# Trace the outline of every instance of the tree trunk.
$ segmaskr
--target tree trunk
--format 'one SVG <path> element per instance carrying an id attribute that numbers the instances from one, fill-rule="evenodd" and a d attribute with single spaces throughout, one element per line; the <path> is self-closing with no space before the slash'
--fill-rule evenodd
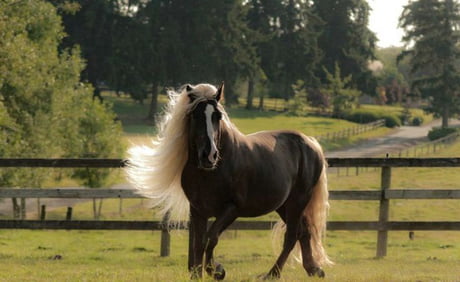
<path id="1" fill-rule="evenodd" d="M 234 90 L 234 83 L 233 83 L 229 80 L 225 80 L 226 84 L 225 83 L 224 97 L 226 106 L 227 105 L 237 105 L 238 103 L 238 98 Z"/>
<path id="2" fill-rule="evenodd" d="M 93 216 L 96 221 L 98 219 L 97 214 L 97 210 L 96 205 L 97 207 L 96 200 L 97 199 L 93 198 Z"/>
<path id="3" fill-rule="evenodd" d="M 247 100 L 246 109 L 251 110 L 253 106 L 253 102 L 254 88 L 254 80 L 251 76 L 251 78 L 249 78 L 248 83 Z"/>
<path id="4" fill-rule="evenodd" d="M 99 202 L 98 213 L 97 217 L 98 215 L 98 219 L 100 219 L 101 215 L 103 200 L 104 199 L 100 199 Z"/>
<path id="5" fill-rule="evenodd" d="M 157 87 L 158 89 L 158 83 L 153 81 L 151 95 L 152 95 L 150 103 L 149 111 L 147 119 L 153 123 L 154 125 L 155 123 L 155 119 L 157 111 L 157 107 L 158 101 L 157 102 L 158 94 Z"/>
<path id="6" fill-rule="evenodd" d="M 37 200 L 37 219 L 40 219 L 41 207 L 41 202 L 40 198 L 35 199 Z"/>
<path id="7" fill-rule="evenodd" d="M 262 111 L 264 110 L 264 96 L 262 93 L 259 98 L 259 110 Z"/>
<path id="8" fill-rule="evenodd" d="M 98 99 L 101 104 L 102 102 L 103 104 L 104 100 L 101 94 L 101 91 L 98 86 L 94 86 L 93 99 Z"/>
<path id="9" fill-rule="evenodd" d="M 19 219 L 20 215 L 20 208 L 18 203 L 17 198 L 12 198 L 13 214 L 13 218 L 15 219 Z"/>
<path id="10" fill-rule="evenodd" d="M 448 126 L 449 115 L 449 111 L 448 107 L 444 107 L 443 111 L 442 112 L 442 128 L 447 128 Z"/>
<path id="11" fill-rule="evenodd" d="M 20 198 L 20 218 L 24 220 L 25 218 L 26 220 L 26 199 L 24 198 Z"/>

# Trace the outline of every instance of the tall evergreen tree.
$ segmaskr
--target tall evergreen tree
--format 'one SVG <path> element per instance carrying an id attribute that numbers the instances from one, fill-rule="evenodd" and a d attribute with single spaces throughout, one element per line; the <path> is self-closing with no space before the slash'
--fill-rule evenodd
<path id="1" fill-rule="evenodd" d="M 73 1 L 74 5 L 69 7 L 67 0 L 50 0 L 57 8 L 58 6 L 62 18 L 67 36 L 64 39 L 61 44 L 61 49 L 70 48 L 76 45 L 80 46 L 83 57 L 86 59 L 86 66 L 82 74 L 82 78 L 93 85 L 94 91 L 94 96 L 102 100 L 100 93 L 99 85 L 106 80 L 109 74 L 109 60 L 112 48 L 114 20 L 115 12 L 119 1 L 115 0 L 81 0 Z"/>
<path id="2" fill-rule="evenodd" d="M 315 31 L 320 23 L 319 19 L 311 13 L 311 8 L 308 1 L 294 0 L 285 1 L 265 0 L 253 0 L 248 2 L 250 9 L 248 16 L 249 23 L 251 28 L 256 30 L 262 35 L 262 39 L 257 44 L 262 70 L 266 74 L 272 94 L 288 99 L 294 94 L 291 86 L 298 80 L 303 80 L 310 85 L 316 83 L 316 78 L 313 72 L 317 66 L 321 54 L 317 43 L 318 33 Z"/>
<path id="3" fill-rule="evenodd" d="M 377 39 L 374 33 L 368 29 L 369 14 L 370 8 L 366 0 L 313 0 L 313 12 L 324 21 L 324 25 L 320 28 L 321 34 L 318 40 L 320 49 L 323 51 L 323 56 L 318 68 L 317 73 L 324 84 L 327 80 L 322 67 L 326 68 L 328 72 L 333 73 L 337 62 L 344 76 L 352 75 L 352 83 L 360 90 L 365 93 L 373 94 L 376 86 L 376 80 L 372 77 L 372 73 L 368 69 L 368 61 L 375 59 L 375 46 Z"/>
<path id="4" fill-rule="evenodd" d="M 233 88 L 239 75 L 249 75 L 252 71 L 252 65 L 257 64 L 257 59 L 252 42 L 251 30 L 247 26 L 245 20 L 246 11 L 242 5 L 242 1 L 238 0 L 215 1 L 209 0 L 195 2 L 182 0 L 170 1 L 150 1 L 146 6 L 142 14 L 149 23 L 149 34 L 152 44 L 150 48 L 152 64 L 152 71 L 158 79 L 157 85 L 163 85 L 174 86 L 189 82 L 196 83 L 207 81 L 218 83 L 225 80 L 226 86 L 226 103 L 233 103 L 237 101 Z"/>
<path id="5" fill-rule="evenodd" d="M 411 67 L 411 72 L 415 77 L 412 81 L 412 88 L 419 91 L 423 97 L 428 98 L 431 104 L 428 110 L 442 117 L 442 127 L 448 127 L 448 119 L 454 114 L 460 112 L 460 76 L 456 65 L 460 56 L 458 45 L 460 41 L 460 6 L 458 2 L 453 0 L 418 0 L 406 5 L 400 18 L 400 26 L 404 29 L 405 33 L 403 40 L 406 44 L 406 50 L 402 52 L 398 59 L 408 56 Z"/>

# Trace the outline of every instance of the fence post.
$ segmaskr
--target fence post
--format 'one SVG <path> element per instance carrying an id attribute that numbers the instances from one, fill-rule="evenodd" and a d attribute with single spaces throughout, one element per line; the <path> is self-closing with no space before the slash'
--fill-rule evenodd
<path id="1" fill-rule="evenodd" d="M 46 205 L 41 205 L 41 207 L 40 220 L 43 220 L 41 221 L 45 220 L 46 216 Z"/>
<path id="2" fill-rule="evenodd" d="M 389 218 L 389 200 L 385 196 L 386 190 L 390 189 L 391 181 L 391 167 L 383 166 L 381 172 L 381 192 L 382 190 L 379 209 L 379 227 L 377 237 L 377 246 L 376 257 L 379 258 L 386 256 L 387 252 L 387 238 L 388 232 L 386 226 L 386 224 Z"/>
<path id="3" fill-rule="evenodd" d="M 71 207 L 67 207 L 66 218 L 67 221 L 70 221 L 72 218 L 72 212 L 73 208 Z"/>
<path id="4" fill-rule="evenodd" d="M 169 217 L 170 215 L 168 211 L 164 216 L 162 220 L 161 240 L 161 244 L 160 255 L 162 257 L 168 257 L 170 254 L 170 236 L 168 224 Z"/>

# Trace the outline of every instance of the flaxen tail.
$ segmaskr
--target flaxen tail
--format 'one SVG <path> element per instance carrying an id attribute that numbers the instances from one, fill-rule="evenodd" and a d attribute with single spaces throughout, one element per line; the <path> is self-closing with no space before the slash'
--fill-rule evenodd
<path id="1" fill-rule="evenodd" d="M 326 171 L 327 169 L 325 160 L 322 171 L 317 183 L 313 189 L 313 193 L 309 203 L 304 211 L 304 215 L 307 220 L 307 223 L 311 237 L 310 243 L 312 250 L 312 254 L 315 262 L 320 266 L 333 264 L 327 255 L 322 242 L 326 231 L 326 223 L 329 206 L 328 199 L 327 178 Z"/>

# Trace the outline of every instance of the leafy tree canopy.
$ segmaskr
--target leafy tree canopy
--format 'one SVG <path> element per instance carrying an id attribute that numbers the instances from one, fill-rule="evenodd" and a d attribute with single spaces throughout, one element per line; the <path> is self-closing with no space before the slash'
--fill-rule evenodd
<path id="1" fill-rule="evenodd" d="M 0 143 L 0 153 L 5 157 L 81 157 L 88 153 L 93 157 L 118 157 L 121 151 L 119 139 L 121 131 L 118 123 L 114 122 L 114 115 L 109 109 L 92 99 L 92 87 L 80 82 L 80 73 L 85 68 L 78 48 L 58 50 L 59 45 L 64 36 L 60 18 L 51 4 L 40 0 L 24 1 L 7 0 L 0 3 L 0 82 L 0 134 L 7 132 L 7 138 Z M 41 170 L 16 170 L 2 170 L 0 177 L 3 185 L 34 186 L 38 188 L 49 173 Z M 86 132 L 91 123 L 100 124 L 94 132 Z"/>

